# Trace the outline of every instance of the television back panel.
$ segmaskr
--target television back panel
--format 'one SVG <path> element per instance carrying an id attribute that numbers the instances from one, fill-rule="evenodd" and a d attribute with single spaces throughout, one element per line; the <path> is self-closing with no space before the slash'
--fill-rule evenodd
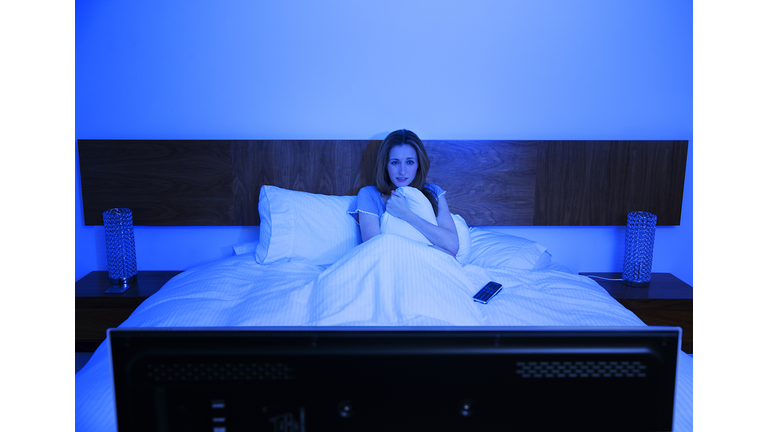
<path id="1" fill-rule="evenodd" d="M 621 430 L 672 431 L 676 366 L 680 335 L 679 328 L 656 327 L 608 328 L 400 328 L 376 329 L 368 328 L 299 328 L 277 329 L 230 328 L 188 329 L 111 329 L 109 333 L 119 431 L 306 431 L 325 430 L 344 431 L 439 430 L 443 431 L 548 430 Z"/>

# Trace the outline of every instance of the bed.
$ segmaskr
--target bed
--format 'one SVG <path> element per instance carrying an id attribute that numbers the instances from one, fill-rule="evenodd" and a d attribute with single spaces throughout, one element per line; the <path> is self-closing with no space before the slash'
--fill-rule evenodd
<path id="1" fill-rule="evenodd" d="M 355 195 L 308 192 L 264 183 L 258 189 L 259 241 L 233 245 L 233 256 L 183 271 L 140 305 L 120 328 L 236 327 L 432 327 L 515 327 L 519 326 L 576 327 L 637 327 L 646 325 L 592 280 L 558 264 L 545 245 L 467 222 L 459 210 L 452 208 L 461 244 L 456 258 L 415 238 L 394 225 L 370 241 L 361 244 L 357 224 L 349 214 Z M 117 430 L 108 346 L 103 342 L 76 376 L 76 431 L 104 431 Z M 693 427 L 693 357 L 678 349 L 678 371 L 675 393 L 674 431 L 690 431 Z M 502 284 L 504 290 L 485 306 L 472 301 L 472 295 L 490 280 Z M 89 169 L 83 165 L 81 152 L 81 172 Z"/>

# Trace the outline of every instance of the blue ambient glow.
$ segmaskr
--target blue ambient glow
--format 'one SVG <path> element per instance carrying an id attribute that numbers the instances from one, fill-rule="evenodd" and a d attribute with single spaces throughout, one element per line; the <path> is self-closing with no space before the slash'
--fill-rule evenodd
<path id="1" fill-rule="evenodd" d="M 405 127 L 427 139 L 690 139 L 681 226 L 658 228 L 653 271 L 670 272 L 692 285 L 693 263 L 692 193 L 693 63 L 692 1 L 541 1 L 415 2 L 400 0 L 383 3 L 348 0 L 307 2 L 298 9 L 288 2 L 162 2 L 140 0 L 129 2 L 76 2 L 76 136 L 80 139 L 379 139 L 389 131 Z M 230 255 L 234 244 L 257 239 L 257 227 L 135 227 L 138 270 L 181 270 Z M 622 271 L 623 227 L 538 228 L 506 228 L 549 247 L 554 259 L 575 271 Z M 106 270 L 103 227 L 84 227 L 78 180 L 76 176 L 76 280 L 93 270 Z"/>

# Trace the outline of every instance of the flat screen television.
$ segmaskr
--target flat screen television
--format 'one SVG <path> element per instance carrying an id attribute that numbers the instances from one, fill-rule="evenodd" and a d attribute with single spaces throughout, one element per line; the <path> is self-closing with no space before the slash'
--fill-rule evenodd
<path id="1" fill-rule="evenodd" d="M 118 431 L 203 431 L 212 432 L 257 431 L 562 431 L 668 431 L 672 430 L 677 359 L 681 329 L 669 327 L 542 328 L 538 327 L 469 328 L 453 327 L 423 328 L 241 328 L 109 329 Z"/>

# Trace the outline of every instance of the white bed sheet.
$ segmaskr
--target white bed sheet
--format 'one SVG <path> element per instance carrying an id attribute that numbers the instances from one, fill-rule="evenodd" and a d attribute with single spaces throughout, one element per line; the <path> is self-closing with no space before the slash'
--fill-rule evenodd
<path id="1" fill-rule="evenodd" d="M 265 265 L 258 264 L 252 254 L 240 255 L 182 272 L 139 306 L 120 327 L 311 326 L 578 326 L 644 326 L 641 320 L 615 300 L 601 287 L 589 278 L 557 270 L 517 270 L 461 265 L 450 256 L 422 243 L 392 235 L 382 235 L 357 247 L 332 266 L 326 268 L 286 261 Z M 89 361 L 76 375 L 76 431 L 116 431 L 110 366 L 107 345 L 102 343 Z M 689 431 L 693 429 L 692 356 L 679 351 L 674 431 Z M 503 291 L 486 306 L 472 301 L 471 296 L 490 279 L 503 284 Z"/>

